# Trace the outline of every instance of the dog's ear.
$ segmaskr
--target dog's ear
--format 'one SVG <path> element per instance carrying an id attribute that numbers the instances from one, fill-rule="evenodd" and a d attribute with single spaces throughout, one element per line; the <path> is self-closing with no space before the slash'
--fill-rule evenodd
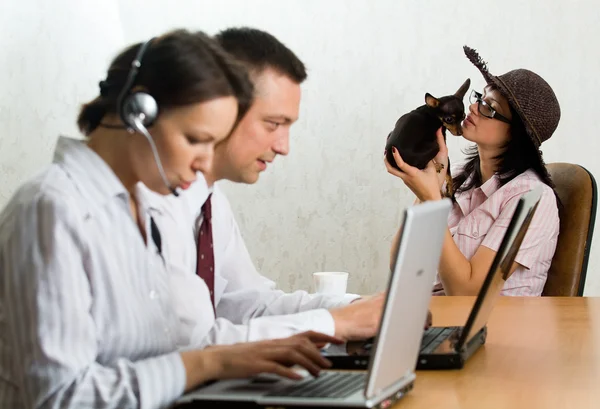
<path id="1" fill-rule="evenodd" d="M 425 94 L 425 99 L 426 105 L 432 108 L 437 108 L 439 105 L 439 100 L 428 93 Z"/>
<path id="2" fill-rule="evenodd" d="M 470 80 L 468 77 L 467 79 L 463 84 L 458 90 L 454 95 L 462 100 L 470 86 Z"/>

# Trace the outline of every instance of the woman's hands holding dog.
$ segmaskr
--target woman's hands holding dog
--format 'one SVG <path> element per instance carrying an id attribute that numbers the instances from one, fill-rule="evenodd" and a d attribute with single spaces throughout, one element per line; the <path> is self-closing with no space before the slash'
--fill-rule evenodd
<path id="1" fill-rule="evenodd" d="M 442 128 L 439 128 L 436 133 L 437 141 L 439 146 L 439 150 L 437 155 L 433 159 L 434 164 L 438 173 L 438 182 L 440 191 L 445 181 L 448 170 L 449 163 L 448 156 L 449 158 L 448 149 L 442 133 Z"/>
<path id="2" fill-rule="evenodd" d="M 389 173 L 400 178 L 421 201 L 432 200 L 440 200 L 442 197 L 441 192 L 441 188 L 445 180 L 448 164 L 448 150 L 446 145 L 440 127 L 436 134 L 440 148 L 439 152 L 433 160 L 428 163 L 425 169 L 421 170 L 415 167 L 409 165 L 403 161 L 398 151 L 393 147 L 393 156 L 400 171 L 394 168 L 387 160 L 384 155 L 384 162 Z"/>

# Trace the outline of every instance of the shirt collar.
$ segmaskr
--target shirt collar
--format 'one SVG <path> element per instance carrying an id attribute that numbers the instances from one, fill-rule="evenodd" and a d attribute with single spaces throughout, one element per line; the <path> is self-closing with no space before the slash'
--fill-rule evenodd
<path id="1" fill-rule="evenodd" d="M 63 168 L 69 177 L 74 183 L 83 196 L 89 199 L 90 203 L 101 205 L 111 198 L 120 197 L 126 201 L 128 198 L 128 193 L 123 185 L 112 169 L 100 156 L 90 149 L 84 140 L 60 136 L 58 140 L 56 146 L 53 159 L 53 163 Z"/>
<path id="2" fill-rule="evenodd" d="M 179 197 L 172 195 L 163 195 L 153 191 L 140 182 L 136 186 L 136 195 L 141 204 L 144 209 L 151 212 L 151 214 L 166 215 L 175 209 L 180 209 L 182 205 L 186 205 L 192 212 L 199 212 L 211 193 L 214 191 L 214 185 L 208 187 L 206 180 L 201 172 L 196 173 L 197 180 L 186 190 L 180 192 Z"/>
<path id="3" fill-rule="evenodd" d="M 458 204 L 464 216 L 468 213 L 470 208 L 469 204 L 471 200 L 474 193 L 479 190 L 488 198 L 497 191 L 500 185 L 499 180 L 497 174 L 494 174 L 491 178 L 478 188 L 471 189 L 465 192 L 463 192 L 456 197 L 457 204 Z M 467 183 L 472 179 L 472 175 L 467 178 L 468 179 L 464 182 Z"/>
<path id="4" fill-rule="evenodd" d="M 485 195 L 488 198 L 499 189 L 499 180 L 497 174 L 495 174 L 481 186 L 479 188 Z"/>
<path id="5" fill-rule="evenodd" d="M 216 183 L 216 182 L 209 186 L 204 176 L 201 172 L 198 172 L 197 175 L 198 179 L 198 183 L 203 183 L 203 185 L 207 190 L 207 197 L 211 194 L 213 193 Z"/>
<path id="6" fill-rule="evenodd" d="M 196 172 L 197 179 L 196 181 L 185 194 L 190 198 L 194 206 L 198 208 L 202 207 L 208 198 L 213 192 L 216 184 L 209 186 L 204 176 L 201 172 Z"/>
<path id="7" fill-rule="evenodd" d="M 160 215 L 165 214 L 168 204 L 168 200 L 167 196 L 158 193 L 153 191 L 141 182 L 138 182 L 135 187 L 136 197 L 139 201 L 140 205 L 144 212 L 150 211 L 152 215 L 156 213 Z"/>

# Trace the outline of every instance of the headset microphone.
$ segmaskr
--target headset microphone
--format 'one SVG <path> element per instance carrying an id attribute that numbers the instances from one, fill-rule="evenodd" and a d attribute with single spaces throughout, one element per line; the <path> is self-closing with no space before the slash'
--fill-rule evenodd
<path id="1" fill-rule="evenodd" d="M 146 128 L 143 124 L 143 119 L 138 117 L 132 119 L 133 127 L 136 131 L 145 136 L 151 147 L 155 162 L 158 168 L 161 177 L 164 183 L 174 196 L 179 196 L 177 189 L 172 187 L 167 178 L 165 174 L 163 166 L 157 151 L 156 146 L 152 137 Z"/>
<path id="2" fill-rule="evenodd" d="M 142 58 L 146 50 L 154 38 L 142 44 L 136 56 L 131 64 L 131 68 L 124 86 L 119 95 L 117 101 L 117 110 L 121 119 L 126 126 L 128 131 L 132 133 L 136 131 L 145 137 L 150 145 L 160 175 L 164 183 L 174 196 L 179 196 L 177 189 L 170 184 L 167 178 L 154 141 L 147 128 L 155 121 L 158 115 L 158 105 L 155 99 L 149 93 L 141 91 L 130 92 L 141 65 Z"/>

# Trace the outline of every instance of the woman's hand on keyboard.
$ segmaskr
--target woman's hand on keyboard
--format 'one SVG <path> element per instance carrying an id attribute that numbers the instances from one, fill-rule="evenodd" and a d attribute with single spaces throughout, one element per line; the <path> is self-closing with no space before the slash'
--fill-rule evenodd
<path id="1" fill-rule="evenodd" d="M 320 348 L 329 343 L 340 344 L 344 342 L 340 339 L 324 334 L 308 331 L 291 337 L 273 340 L 226 345 L 212 346 L 200 351 L 189 351 L 181 353 L 185 364 L 187 356 L 195 353 L 199 359 L 193 369 L 201 372 L 202 382 L 219 379 L 244 378 L 263 373 L 270 373 L 293 379 L 302 379 L 302 375 L 290 368 L 296 365 L 305 368 L 311 375 L 318 376 L 320 370 L 331 366 L 330 362 L 321 355 Z M 186 374 L 190 372 L 186 364 Z"/>

